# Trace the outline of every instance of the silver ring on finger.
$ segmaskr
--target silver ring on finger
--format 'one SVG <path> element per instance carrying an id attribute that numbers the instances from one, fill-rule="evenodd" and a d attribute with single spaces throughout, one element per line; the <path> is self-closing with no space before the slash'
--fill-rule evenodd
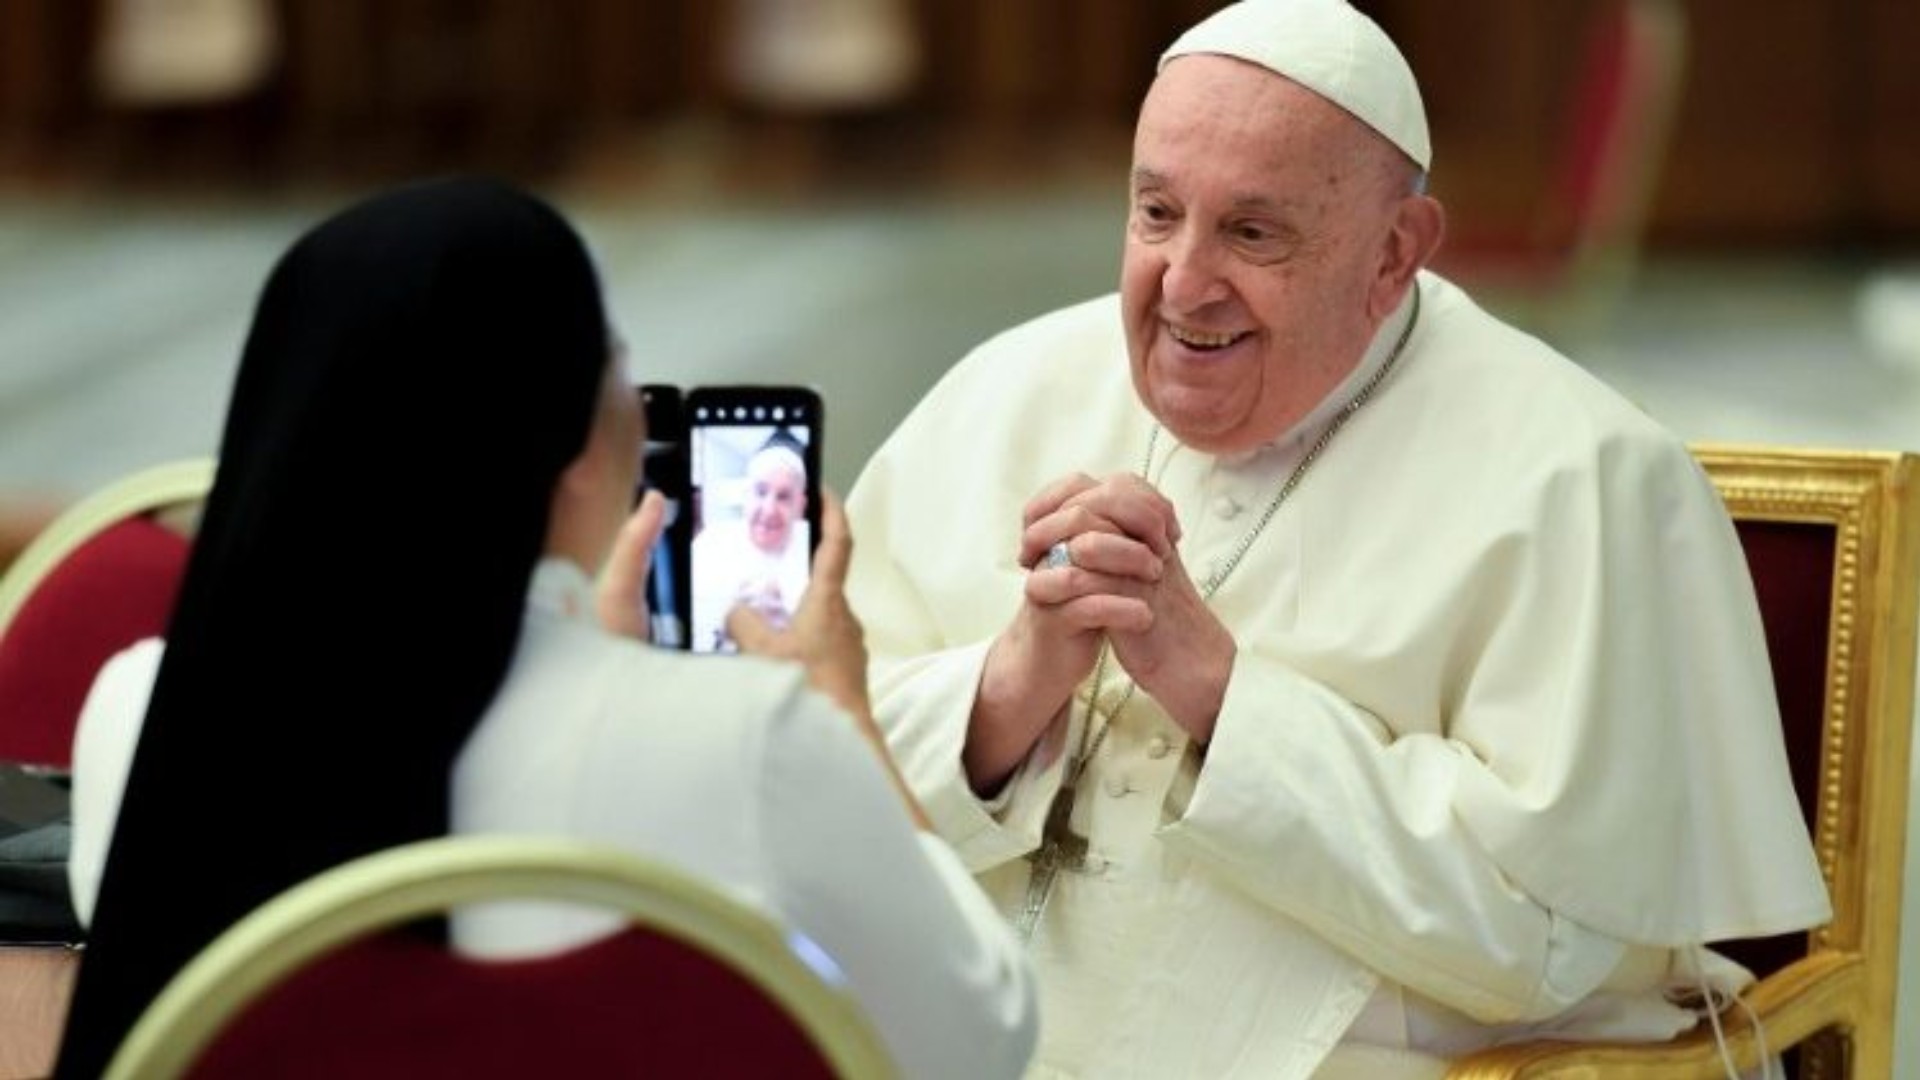
<path id="1" fill-rule="evenodd" d="M 1071 567 L 1075 565 L 1067 540 L 1062 540 L 1052 545 L 1048 550 L 1044 558 L 1044 567 L 1051 569 L 1055 569 Z"/>

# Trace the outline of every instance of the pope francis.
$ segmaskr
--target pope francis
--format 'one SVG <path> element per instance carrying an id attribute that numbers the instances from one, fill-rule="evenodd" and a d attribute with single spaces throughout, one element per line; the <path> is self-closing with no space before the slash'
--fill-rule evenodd
<path id="1" fill-rule="evenodd" d="M 1197 24 L 1166 53 L 1137 119 L 1119 292 L 1043 316 L 987 342 L 953 369 L 876 454 L 849 499 L 857 551 L 848 594 L 868 627 L 876 714 L 930 818 L 1028 941 L 1042 984 L 1040 1077 L 1427 1077 L 1460 1052 L 1532 1035 L 1661 1040 L 1696 1023 L 1680 993 L 1735 994 L 1751 977 L 1705 947 L 1715 940 L 1786 932 L 1823 922 L 1830 910 L 1787 774 L 1765 647 L 1740 547 L 1714 490 L 1679 441 L 1548 346 L 1498 321 L 1424 266 L 1443 239 L 1444 210 L 1425 190 L 1432 148 L 1411 69 L 1381 29 L 1341 0 L 1244 0 Z"/>

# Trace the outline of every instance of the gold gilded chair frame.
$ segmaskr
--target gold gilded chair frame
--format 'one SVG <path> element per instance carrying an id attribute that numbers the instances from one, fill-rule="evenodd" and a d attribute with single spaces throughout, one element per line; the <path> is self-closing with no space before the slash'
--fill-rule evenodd
<path id="1" fill-rule="evenodd" d="M 1766 1046 L 1775 1053 L 1798 1045 L 1802 1080 L 1848 1077 L 1876 1080 L 1893 1076 L 1900 927 L 1915 683 L 1916 607 L 1920 605 L 1920 488 L 1916 488 L 1916 455 L 1700 445 L 1693 452 L 1716 484 L 1734 520 L 1829 525 L 1836 530 L 1814 845 L 1833 902 L 1834 920 L 1810 933 L 1807 954 L 1764 978 L 1744 996 L 1765 1027 Z M 1642 1080 L 1718 1080 L 1725 1072 L 1712 1033 L 1703 1027 L 1671 1041 L 1647 1045 L 1532 1041 L 1486 1050 L 1453 1063 L 1448 1080 L 1563 1078 Z M 1737 1006 L 1722 1015 L 1730 1051 L 1741 1070 L 1756 1068 L 1761 1048 L 1745 1014 Z"/>

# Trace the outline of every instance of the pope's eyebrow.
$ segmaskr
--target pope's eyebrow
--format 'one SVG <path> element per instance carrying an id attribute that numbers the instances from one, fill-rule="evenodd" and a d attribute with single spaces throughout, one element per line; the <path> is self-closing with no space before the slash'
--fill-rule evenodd
<path id="1" fill-rule="evenodd" d="M 1286 204 L 1276 201 L 1270 196 L 1259 194 L 1244 194 L 1235 197 L 1232 201 L 1233 208 L 1240 211 L 1255 211 L 1272 215 L 1282 214 Z"/>
<path id="2" fill-rule="evenodd" d="M 1133 186 L 1135 190 L 1165 186 L 1167 182 L 1167 177 L 1151 168 L 1143 167 L 1135 167 L 1132 171 Z"/>

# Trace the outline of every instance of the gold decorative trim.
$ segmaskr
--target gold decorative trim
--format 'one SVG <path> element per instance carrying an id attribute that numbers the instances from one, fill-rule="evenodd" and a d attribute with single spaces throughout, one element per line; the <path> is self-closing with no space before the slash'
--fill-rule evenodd
<path id="1" fill-rule="evenodd" d="M 1822 744 L 1814 845 L 1823 877 L 1834 894 L 1850 891 L 1840 876 L 1852 869 L 1841 864 L 1843 839 L 1855 833 L 1858 812 L 1859 766 L 1845 751 L 1858 735 L 1850 726 L 1855 707 L 1856 667 L 1861 660 L 1856 644 L 1861 618 L 1862 536 L 1878 534 L 1880 508 L 1874 495 L 1884 484 L 1888 460 L 1883 455 L 1784 459 L 1777 453 L 1700 448 L 1697 456 L 1714 481 L 1734 520 L 1831 525 L 1836 530 Z M 1836 910 L 1835 921 L 1812 932 L 1815 945 L 1831 944 L 1838 929 L 1842 940 L 1858 945 L 1857 912 Z"/>
<path id="2" fill-rule="evenodd" d="M 1835 921 L 1815 933 L 1816 944 L 1864 945 L 1863 911 L 1845 899 L 1859 895 L 1869 859 L 1842 860 L 1849 838 L 1859 835 L 1863 815 L 1882 803 L 1868 789 L 1869 772 L 1882 765 L 1898 740 L 1901 760 L 1906 760 L 1906 727 L 1875 711 L 1875 689 L 1911 701 L 1914 606 L 1913 536 L 1914 493 L 1910 480 L 1912 457 L 1896 453 L 1767 449 L 1706 445 L 1694 449 L 1735 519 L 1832 525 L 1836 530 L 1836 544 L 1815 847 L 1823 873 L 1836 897 Z"/>

